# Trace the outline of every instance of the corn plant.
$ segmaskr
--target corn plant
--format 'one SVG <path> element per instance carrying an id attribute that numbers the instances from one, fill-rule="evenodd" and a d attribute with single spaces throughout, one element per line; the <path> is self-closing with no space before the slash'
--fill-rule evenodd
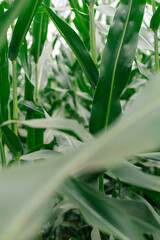
<path id="1" fill-rule="evenodd" d="M 43 0 L 1 0 L 0 5 L 0 27 L 1 31 L 0 46 L 0 158 L 1 162 L 0 183 L 0 240 L 90 240 L 160 240 L 160 107 L 159 40 L 160 10 L 159 1 L 151 0 L 122 0 L 118 1 L 82 0 L 69 0 L 64 7 L 56 7 L 57 1 Z"/>

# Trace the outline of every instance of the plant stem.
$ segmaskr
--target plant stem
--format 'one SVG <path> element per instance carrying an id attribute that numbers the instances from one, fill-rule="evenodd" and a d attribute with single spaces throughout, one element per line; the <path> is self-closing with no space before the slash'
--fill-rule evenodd
<path id="1" fill-rule="evenodd" d="M 6 159 L 5 151 L 4 146 L 2 142 L 2 137 L 1 128 L 0 130 L 0 148 L 1 156 L 2 168 L 5 168 L 7 166 Z"/>
<path id="2" fill-rule="evenodd" d="M 89 7 L 90 23 L 90 44 L 91 52 L 91 56 L 95 64 L 97 65 L 97 57 L 96 40 L 96 34 L 95 27 L 94 10 L 94 4 L 92 4 L 87 7 Z M 99 190 L 102 192 L 104 192 L 104 174 L 101 174 L 99 177 L 98 181 L 99 183 Z"/>
<path id="3" fill-rule="evenodd" d="M 36 97 L 36 104 L 38 104 L 39 96 L 39 94 L 38 83 L 39 85 L 38 80 L 38 63 L 36 63 L 35 66 L 35 74 L 36 88 L 35 92 L 36 91 L 35 93 Z"/>
<path id="4" fill-rule="evenodd" d="M 90 23 L 90 44 L 91 52 L 91 56 L 95 64 L 97 65 L 97 57 L 96 42 L 96 35 L 95 26 L 94 11 L 94 4 L 89 6 Z"/>
<path id="5" fill-rule="evenodd" d="M 17 95 L 17 65 L 16 60 L 14 61 L 12 61 L 13 67 L 13 118 L 14 120 L 18 120 L 18 110 Z M 18 134 L 17 123 L 14 123 L 14 132 L 17 136 Z"/>
<path id="6" fill-rule="evenodd" d="M 154 43 L 155 57 L 155 62 L 156 72 L 160 71 L 159 70 L 159 57 L 158 42 L 158 34 L 156 29 L 154 32 Z M 152 0 L 152 5 L 153 15 L 155 13 L 156 9 L 156 7 L 155 0 Z"/>
<path id="7" fill-rule="evenodd" d="M 8 103 L 8 120 L 11 120 L 11 113 L 9 101 Z M 8 126 L 11 130 L 11 123 L 9 123 Z"/>

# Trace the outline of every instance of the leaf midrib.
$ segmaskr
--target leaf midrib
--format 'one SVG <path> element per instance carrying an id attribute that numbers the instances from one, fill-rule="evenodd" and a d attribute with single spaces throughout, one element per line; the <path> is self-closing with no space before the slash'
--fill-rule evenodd
<path id="1" fill-rule="evenodd" d="M 126 21 L 125 26 L 122 37 L 120 45 L 116 59 L 114 68 L 112 78 L 111 84 L 111 88 L 109 96 L 109 100 L 107 112 L 106 121 L 105 126 L 107 127 L 109 119 L 111 104 L 112 97 L 113 93 L 113 89 L 115 78 L 116 71 L 119 59 L 123 44 L 127 28 L 129 21 L 130 16 L 133 2 L 133 0 L 130 1 L 130 2 L 128 15 Z"/>

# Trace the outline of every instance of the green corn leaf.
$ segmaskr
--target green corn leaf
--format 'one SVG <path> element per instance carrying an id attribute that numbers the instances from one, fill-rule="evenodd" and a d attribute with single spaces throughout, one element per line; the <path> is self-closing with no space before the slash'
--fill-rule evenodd
<path id="1" fill-rule="evenodd" d="M 85 46 L 82 41 L 74 30 L 66 23 L 55 14 L 51 9 L 44 5 L 43 5 L 50 17 L 53 22 L 58 30 L 66 41 L 76 56 L 79 63 L 81 67 L 89 81 L 92 87 L 96 87 L 98 80 L 98 71 L 89 54 Z"/>
<path id="2" fill-rule="evenodd" d="M 49 19 L 48 15 L 45 11 L 44 13 L 36 13 L 34 20 L 33 27 L 33 35 L 32 33 L 33 38 L 33 42 L 31 48 L 31 53 L 34 57 L 35 64 L 36 63 L 38 63 L 38 60 L 42 52 L 44 45 L 45 42 L 47 38 L 48 27 Z M 46 6 L 50 6 L 50 0 L 45 0 L 43 1 Z"/>
<path id="3" fill-rule="evenodd" d="M 19 17 L 16 23 L 13 33 L 9 49 L 9 57 L 12 61 L 16 59 L 18 55 L 19 50 L 26 34 L 29 28 L 33 18 L 36 11 L 36 10 L 41 3 L 42 0 L 34 0 L 36 1 L 32 1 L 32 2 L 26 9 Z"/>
<path id="4" fill-rule="evenodd" d="M 4 121 L 6 121 L 8 118 L 8 103 L 10 91 L 9 79 L 8 62 L 8 48 L 7 35 L 5 38 L 5 43 L 3 47 L 1 48 L 0 49 L 0 112 Z M 0 14 L 3 14 L 4 12 L 4 10 L 1 3 L 0 8 Z"/>
<path id="5" fill-rule="evenodd" d="M 121 112 L 120 100 L 120 96 L 129 78 L 131 70 L 132 63 L 135 55 L 137 45 L 138 37 L 139 30 L 141 25 L 144 11 L 145 4 L 145 0 L 122 0 L 115 15 L 114 20 L 109 32 L 108 36 L 108 40 L 104 51 L 102 60 L 100 73 L 100 77 L 93 101 L 93 105 L 90 122 L 90 130 L 92 133 L 96 133 L 109 124 L 114 121 Z"/>
<path id="6" fill-rule="evenodd" d="M 11 129 L 6 126 L 2 127 L 3 140 L 4 142 L 10 150 L 14 155 L 14 156 L 18 158 L 23 155 L 24 152 L 22 144 L 18 136 L 16 135 L 15 134 Z"/>
<path id="7" fill-rule="evenodd" d="M 2 137 L 3 141 L 14 155 L 16 157 L 20 157 L 24 152 L 22 144 L 19 138 L 9 127 L 5 126 L 4 126 L 0 129 L 2 129 Z M 1 125 L 3 123 L 3 119 L 1 113 L 0 114 L 0 121 Z"/>
<path id="8" fill-rule="evenodd" d="M 62 186 L 61 193 L 66 195 L 80 210 L 89 224 L 93 226 L 97 227 L 104 232 L 111 234 L 118 238 L 125 240 L 144 239 L 141 234 L 148 232 L 153 233 L 159 230 L 160 223 L 160 219 L 158 215 L 154 211 L 149 209 L 145 203 L 139 201 L 127 200 L 123 200 L 115 199 L 108 197 L 94 189 L 73 179 L 69 180 Z M 123 215 L 123 221 L 121 220 Z M 134 210 L 137 209 L 137 211 Z"/>
<path id="9" fill-rule="evenodd" d="M 18 0 L 14 0 L 10 8 L 3 14 L 1 14 L 0 19 L 1 38 L 0 39 L 0 48 L 2 47 L 5 41 L 6 34 L 9 27 L 13 22 L 15 18 L 16 18 L 21 14 L 23 13 L 24 9 L 26 9 L 27 6 L 31 4 L 32 0 L 22 0 L 24 1 Z"/>
<path id="10" fill-rule="evenodd" d="M 54 150 L 52 159 L 50 152 L 48 161 L 42 162 L 41 161 L 33 165 L 18 167 L 0 173 L 0 230 L 0 240 L 20 240 L 22 239 L 27 240 L 37 233 L 46 215 L 44 207 L 48 200 L 59 187 L 61 183 L 65 181 L 68 176 L 75 173 L 77 174 L 83 170 L 84 171 L 103 168 L 116 168 L 121 165 L 121 159 L 134 154 L 146 151 L 151 151 L 159 146 L 160 138 L 160 130 L 159 126 L 160 118 L 160 93 L 159 95 L 160 84 L 159 75 L 148 83 L 144 90 L 140 94 L 137 100 L 127 112 L 124 117 L 120 119 L 107 131 L 105 131 L 99 135 L 96 140 L 91 141 L 84 147 L 78 151 L 62 157 L 55 156 Z M 159 179 L 157 182 L 157 191 L 160 191 Z M 8 199 L 12 199 L 12 201 L 8 201 Z"/>
<path id="11" fill-rule="evenodd" d="M 150 23 L 150 27 L 153 31 L 157 31 L 159 27 L 160 23 L 160 7 L 159 5 L 152 17 Z"/>
<path id="12" fill-rule="evenodd" d="M 28 101 L 32 101 L 33 103 L 34 99 L 33 101 L 34 90 L 34 86 L 33 85 L 27 77 L 25 77 L 25 94 L 24 99 Z"/>

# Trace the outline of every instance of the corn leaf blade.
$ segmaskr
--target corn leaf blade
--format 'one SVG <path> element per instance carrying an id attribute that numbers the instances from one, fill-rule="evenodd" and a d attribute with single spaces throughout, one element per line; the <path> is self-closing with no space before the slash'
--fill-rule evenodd
<path id="1" fill-rule="evenodd" d="M 160 7 L 159 5 L 152 17 L 150 23 L 150 27 L 153 31 L 157 31 L 159 27 L 160 23 Z"/>
<path id="2" fill-rule="evenodd" d="M 109 32 L 108 36 L 108 40 L 104 51 L 102 60 L 100 73 L 100 77 L 93 101 L 93 105 L 91 114 L 90 125 L 90 132 L 95 133 L 114 121 L 121 112 L 120 96 L 129 78 L 131 70 L 132 63 L 135 55 L 138 39 L 138 35 L 142 21 L 143 15 L 144 14 L 145 0 L 132 0 L 128 1 L 126 0 L 122 0 L 115 15 L 114 20 Z"/>
<path id="3" fill-rule="evenodd" d="M 31 3 L 26 9 L 19 17 L 14 28 L 14 29 L 11 41 L 9 48 L 9 59 L 13 61 L 14 60 L 17 58 L 19 51 L 20 48 L 26 34 L 29 28 L 33 18 L 36 11 L 36 10 L 41 3 L 42 0 L 34 0 L 36 1 L 32 1 Z"/>

